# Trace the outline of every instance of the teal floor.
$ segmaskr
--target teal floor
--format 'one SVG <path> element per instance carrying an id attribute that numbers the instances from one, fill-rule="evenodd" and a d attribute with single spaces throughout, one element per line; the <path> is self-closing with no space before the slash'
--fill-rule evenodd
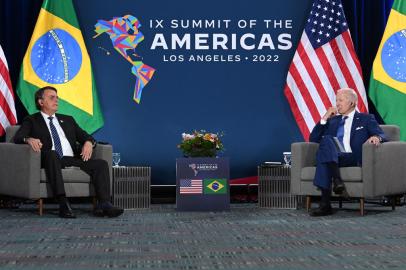
<path id="1" fill-rule="evenodd" d="M 344 204 L 344 209 L 338 211 L 332 216 L 318 218 L 310 217 L 305 210 L 282 210 L 258 208 L 256 204 L 233 204 L 229 212 L 177 212 L 174 205 L 152 205 L 151 209 L 126 211 L 123 216 L 113 219 L 92 217 L 90 205 L 73 205 L 78 218 L 71 220 L 57 218 L 57 205 L 48 205 L 43 217 L 36 215 L 34 205 L 25 205 L 18 210 L 0 209 L 0 269 L 55 269 L 59 270 L 66 269 L 310 269 L 406 269 L 406 207 L 399 207 L 393 212 L 390 207 L 366 205 L 367 215 L 361 218 L 355 204 Z"/>

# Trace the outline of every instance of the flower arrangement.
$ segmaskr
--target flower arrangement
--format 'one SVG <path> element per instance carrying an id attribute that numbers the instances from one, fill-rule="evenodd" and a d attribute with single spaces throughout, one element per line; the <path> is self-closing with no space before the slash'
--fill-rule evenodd
<path id="1" fill-rule="evenodd" d="M 182 142 L 178 146 L 183 152 L 184 156 L 189 157 L 215 157 L 218 151 L 222 151 L 224 147 L 220 139 L 224 135 L 217 133 L 209 133 L 203 130 L 199 131 L 195 130 L 192 134 L 182 133 Z"/>

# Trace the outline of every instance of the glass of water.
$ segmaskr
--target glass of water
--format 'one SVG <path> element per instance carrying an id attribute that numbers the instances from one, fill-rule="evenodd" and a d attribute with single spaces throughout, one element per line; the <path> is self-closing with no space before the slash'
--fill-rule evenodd
<path id="1" fill-rule="evenodd" d="M 285 166 L 290 167 L 291 165 L 291 152 L 283 152 L 283 157 L 285 165 Z"/>
<path id="2" fill-rule="evenodd" d="M 119 167 L 119 163 L 121 158 L 120 153 L 112 153 L 112 161 L 114 165 L 114 167 Z"/>

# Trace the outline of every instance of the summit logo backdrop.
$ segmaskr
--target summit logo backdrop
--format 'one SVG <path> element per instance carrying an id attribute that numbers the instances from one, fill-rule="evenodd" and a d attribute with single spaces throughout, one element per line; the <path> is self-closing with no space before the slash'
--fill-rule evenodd
<path id="1" fill-rule="evenodd" d="M 291 142 L 303 140 L 283 92 L 287 72 L 312 4 L 310 0 L 299 0 L 270 1 L 256 0 L 248 2 L 243 0 L 201 1 L 175 0 L 171 1 L 157 0 L 127 0 L 98 2 L 94 0 L 81 1 L 75 0 L 75 5 L 92 62 L 96 81 L 99 87 L 100 99 L 106 121 L 104 127 L 94 135 L 97 139 L 111 143 L 115 152 L 121 152 L 122 165 L 147 165 L 152 167 L 152 184 L 175 184 L 175 160 L 182 155 L 176 146 L 185 130 L 207 130 L 224 132 L 223 144 L 226 150 L 220 155 L 230 158 L 231 179 L 257 176 L 256 166 L 265 161 L 282 161 L 282 152 L 289 151 Z M 133 84 L 140 79 L 129 72 L 129 61 L 123 61 L 123 53 L 116 53 L 119 46 L 129 47 L 125 53 L 140 65 L 151 67 L 150 73 L 151 77 L 142 92 L 142 102 L 138 105 L 130 98 L 137 92 Z M 120 18 L 131 26 L 124 30 L 122 39 L 112 37 L 108 32 L 94 39 L 96 24 L 102 20 L 108 29 Z M 134 49 L 125 39 L 134 35 L 133 46 L 137 40 L 137 30 L 143 37 Z"/>
<path id="2" fill-rule="evenodd" d="M 204 62 L 208 63 L 219 62 L 246 63 L 249 62 L 279 62 L 280 52 L 292 49 L 292 43 L 291 39 L 292 19 L 247 19 L 243 18 L 229 19 L 215 19 L 211 18 L 199 19 L 175 19 L 159 19 L 149 20 L 149 27 L 156 31 L 150 49 L 155 51 L 162 56 L 162 61 L 167 62 L 180 62 L 184 63 L 193 62 Z"/>
<path id="3" fill-rule="evenodd" d="M 99 20 L 95 26 L 95 32 L 98 34 L 93 37 L 95 38 L 104 33 L 108 34 L 112 42 L 114 49 L 118 52 L 129 62 L 133 65 L 131 72 L 137 77 L 133 98 L 138 104 L 140 102 L 142 91 L 144 87 L 151 79 L 155 71 L 155 69 L 145 64 L 141 61 L 142 57 L 136 54 L 135 50 L 139 43 L 144 40 L 144 36 L 139 30 L 141 25 L 138 19 L 131 15 L 124 15 L 126 16 L 113 18 L 109 21 L 103 20 Z M 133 53 L 129 55 L 128 51 L 133 51 Z"/>

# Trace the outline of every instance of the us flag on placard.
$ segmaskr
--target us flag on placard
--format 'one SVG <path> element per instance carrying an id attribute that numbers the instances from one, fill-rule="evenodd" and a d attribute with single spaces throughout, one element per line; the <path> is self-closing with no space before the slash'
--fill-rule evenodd
<path id="1" fill-rule="evenodd" d="M 3 50 L 0 44 L 0 136 L 3 136 L 5 134 L 5 130 L 8 126 L 17 124 L 17 116 L 15 108 L 15 101 L 14 103 L 15 97 L 13 91 L 9 74 L 9 71 L 6 59 Z"/>
<path id="2" fill-rule="evenodd" d="M 301 38 L 289 69 L 284 92 L 302 134 L 307 142 L 310 133 L 315 125 L 325 113 L 328 108 L 335 105 L 335 94 L 338 89 L 346 87 L 354 89 L 358 95 L 358 101 L 357 110 L 361 112 L 367 112 L 368 108 L 365 88 L 363 83 L 362 72 L 359 61 L 356 55 L 345 16 L 341 0 L 315 0 L 313 4 Z"/>
<path id="3" fill-rule="evenodd" d="M 202 194 L 203 187 L 202 183 L 202 179 L 198 180 L 200 179 L 192 180 L 194 179 L 181 179 L 180 182 L 180 194 Z"/>

